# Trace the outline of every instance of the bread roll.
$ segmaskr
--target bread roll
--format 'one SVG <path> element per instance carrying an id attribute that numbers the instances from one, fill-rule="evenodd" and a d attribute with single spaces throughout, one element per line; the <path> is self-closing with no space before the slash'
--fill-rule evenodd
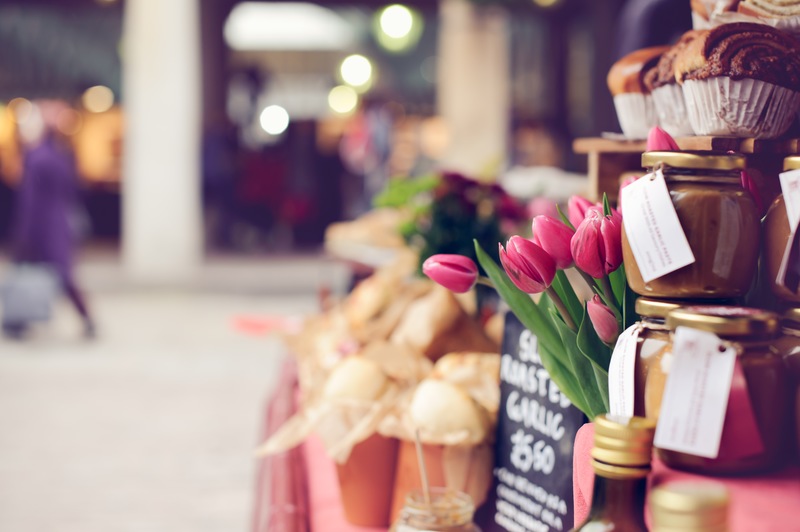
<path id="1" fill-rule="evenodd" d="M 439 435 L 467 432 L 466 443 L 477 443 L 482 441 L 486 438 L 487 426 L 485 415 L 480 408 L 466 393 L 456 386 L 446 381 L 431 379 L 426 379 L 415 389 L 410 408 L 410 416 L 413 423 L 422 433 L 423 437 L 434 438 Z"/>
<path id="2" fill-rule="evenodd" d="M 800 0 L 742 0 L 737 7 L 740 13 L 763 18 L 784 18 L 798 16 L 800 15 Z"/>
<path id="3" fill-rule="evenodd" d="M 379 397 L 388 383 L 387 377 L 375 361 L 358 356 L 351 356 L 342 360 L 334 367 L 325 384 L 323 394 L 326 399 L 350 399 L 364 401 L 370 401 Z"/>
<path id="4" fill-rule="evenodd" d="M 661 55 L 668 50 L 669 46 L 659 46 L 638 50 L 627 55 L 615 63 L 609 71 L 607 79 L 608 86 L 613 96 L 628 93 L 641 93 L 645 94 L 650 93 L 644 81 L 645 76 L 650 69 L 655 68 Z"/>
<path id="5" fill-rule="evenodd" d="M 690 30 L 682 35 L 678 42 L 661 55 L 655 68 L 650 69 L 645 75 L 644 82 L 650 92 L 665 85 L 676 83 L 675 64 L 675 60 L 685 47 L 703 32 L 696 30 Z"/>

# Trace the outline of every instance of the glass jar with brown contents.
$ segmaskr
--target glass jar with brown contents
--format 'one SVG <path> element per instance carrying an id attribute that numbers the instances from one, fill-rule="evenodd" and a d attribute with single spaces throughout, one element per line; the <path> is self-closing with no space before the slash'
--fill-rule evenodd
<path id="1" fill-rule="evenodd" d="M 758 209 L 751 195 L 742 188 L 740 174 L 746 164 L 742 155 L 703 155 L 681 152 L 649 152 L 642 155 L 642 164 L 651 172 L 658 170 L 662 171 L 679 220 L 695 258 L 695 262 L 648 282 L 643 279 L 626 236 L 626 231 L 622 231 L 623 258 L 629 285 L 634 292 L 647 297 L 683 299 L 716 299 L 742 297 L 750 288 L 754 279 L 759 254 L 760 220 Z"/>
<path id="2" fill-rule="evenodd" d="M 440 487 L 431 487 L 430 492 L 430 501 L 426 501 L 424 493 L 420 490 L 415 490 L 408 493 L 405 504 L 398 518 L 389 531 L 391 532 L 480 532 L 480 528 L 473 523 L 474 507 L 472 499 L 468 494 L 462 492 Z"/>
<path id="3" fill-rule="evenodd" d="M 680 304 L 676 302 L 643 298 L 637 298 L 635 305 L 635 310 L 640 316 L 640 330 L 637 342 L 637 352 L 635 370 L 634 395 L 634 415 L 657 419 L 666 379 L 666 372 L 660 368 L 669 340 L 669 330 L 665 322 L 667 314 L 672 310 L 680 308 Z M 655 366 L 659 366 L 659 371 L 650 371 Z"/>
<path id="4" fill-rule="evenodd" d="M 800 308 L 791 308 L 784 313 L 782 321 L 782 333 L 776 344 L 776 346 L 789 370 L 790 390 L 789 411 L 790 411 L 788 424 L 794 426 L 794 432 L 796 448 L 796 458 L 800 458 Z"/>
<path id="5" fill-rule="evenodd" d="M 763 222 L 764 241 L 763 242 L 764 262 L 770 286 L 773 294 L 785 301 L 800 302 L 800 293 L 793 292 L 784 286 L 777 283 L 777 278 L 782 260 L 790 239 L 792 230 L 789 223 L 784 196 L 780 194 L 775 199 L 768 210 Z M 800 169 L 800 156 L 785 157 L 783 167 L 784 171 Z"/>
<path id="6" fill-rule="evenodd" d="M 763 447 L 763 451 L 742 456 L 738 453 L 721 453 L 717 458 L 707 458 L 684 453 L 659 449 L 659 456 L 670 467 L 707 474 L 739 474 L 760 472 L 784 464 L 787 445 L 786 431 L 788 410 L 788 379 L 783 361 L 775 346 L 779 331 L 779 320 L 775 313 L 758 309 L 724 306 L 695 306 L 682 308 L 669 312 L 666 323 L 672 333 L 678 327 L 687 327 L 714 333 L 725 343 L 734 348 L 746 383 L 747 392 Z M 721 449 L 728 443 L 724 437 Z M 666 348 L 672 351 L 672 341 Z M 653 367 L 651 373 L 657 369 Z"/>

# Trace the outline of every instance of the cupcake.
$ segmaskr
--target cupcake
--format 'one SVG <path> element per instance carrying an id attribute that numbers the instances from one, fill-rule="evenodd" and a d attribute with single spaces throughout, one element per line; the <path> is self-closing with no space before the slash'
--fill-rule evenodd
<path id="1" fill-rule="evenodd" d="M 776 138 L 789 128 L 800 105 L 800 45 L 791 35 L 766 25 L 747 23 L 735 23 L 701 31 L 676 57 L 674 67 L 677 81 L 682 85 L 690 123 L 695 134 L 766 138 Z"/>
<path id="2" fill-rule="evenodd" d="M 738 12 L 747 15 L 770 20 L 778 28 L 792 33 L 796 35 L 800 34 L 800 0 L 742 0 L 738 6 Z"/>
<path id="3" fill-rule="evenodd" d="M 664 130 L 674 137 L 692 135 L 693 131 L 689 122 L 682 89 L 676 80 L 674 67 L 675 57 L 701 32 L 693 30 L 684 34 L 679 41 L 663 54 L 659 60 L 656 67 L 647 72 L 644 83 L 651 92 L 657 115 L 659 124 Z"/>
<path id="4" fill-rule="evenodd" d="M 614 104 L 621 127 L 625 136 L 632 139 L 645 139 L 651 127 L 658 125 L 658 121 L 652 97 L 644 82 L 644 78 L 651 69 L 655 68 L 660 57 L 669 47 L 662 46 L 642 49 L 631 53 L 621 59 L 614 64 L 608 74 L 607 83 L 614 99 Z"/>

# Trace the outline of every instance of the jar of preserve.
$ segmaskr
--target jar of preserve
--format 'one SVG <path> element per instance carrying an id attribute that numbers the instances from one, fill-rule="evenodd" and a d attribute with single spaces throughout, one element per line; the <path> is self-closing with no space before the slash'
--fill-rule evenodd
<path id="1" fill-rule="evenodd" d="M 666 372 L 662 370 L 652 373 L 652 383 L 650 375 L 652 366 L 661 364 L 669 339 L 669 330 L 665 322 L 666 317 L 669 311 L 680 308 L 680 304 L 676 302 L 639 297 L 636 301 L 635 306 L 636 313 L 640 316 L 635 368 L 634 397 L 634 415 L 657 419 L 660 402 L 666 380 Z"/>
<path id="2" fill-rule="evenodd" d="M 754 279 L 759 253 L 760 229 L 760 213 L 752 197 L 742 186 L 740 173 L 745 168 L 745 158 L 740 155 L 701 155 L 683 152 L 647 152 L 642 155 L 642 164 L 651 172 L 661 169 L 679 220 L 695 258 L 695 262 L 648 282 L 643 280 L 624 230 L 622 234 L 623 258 L 629 285 L 636 294 L 648 297 L 674 299 L 718 299 L 740 297 L 749 291 Z"/>
<path id="3" fill-rule="evenodd" d="M 659 456 L 670 467 L 706 474 L 739 474 L 760 472 L 783 464 L 786 459 L 789 392 L 789 384 L 783 360 L 775 345 L 780 331 L 778 316 L 774 312 L 742 307 L 705 305 L 680 308 L 669 312 L 666 323 L 672 333 L 678 327 L 687 327 L 717 334 L 722 342 L 734 348 L 745 379 L 748 395 L 763 448 L 761 452 L 745 454 L 735 452 L 737 442 L 726 440 L 724 427 L 719 457 L 713 459 L 662 449 L 658 450 Z M 672 351 L 672 341 L 666 349 Z M 658 369 L 652 366 L 651 373 Z"/>
<path id="4" fill-rule="evenodd" d="M 790 391 L 789 412 L 789 425 L 793 425 L 797 456 L 800 459 L 800 308 L 791 308 L 784 313 L 782 321 L 782 333 L 776 345 L 789 371 Z"/>
<path id="5" fill-rule="evenodd" d="M 392 526 L 389 532 L 480 532 L 480 528 L 472 522 L 475 509 L 471 497 L 466 493 L 441 487 L 430 487 L 430 501 L 426 501 L 424 493 L 420 490 L 414 490 L 408 493 L 405 503 L 396 521 Z"/>
<path id="6" fill-rule="evenodd" d="M 766 273 L 773 294 L 785 301 L 800 302 L 800 294 L 791 291 L 784 286 L 777 283 L 778 272 L 791 235 L 790 227 L 783 194 L 779 194 L 770 206 L 764 219 L 763 224 L 764 240 L 763 244 Z M 800 156 L 785 157 L 783 167 L 784 171 L 800 169 Z"/>

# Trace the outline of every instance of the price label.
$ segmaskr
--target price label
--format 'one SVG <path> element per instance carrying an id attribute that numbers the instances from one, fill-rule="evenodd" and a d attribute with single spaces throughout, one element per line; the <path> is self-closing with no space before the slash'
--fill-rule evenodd
<path id="1" fill-rule="evenodd" d="M 613 415 L 630 417 L 634 415 L 634 401 L 635 367 L 637 352 L 637 344 L 641 328 L 639 324 L 635 324 L 623 331 L 618 338 L 609 365 L 608 385 L 609 393 L 609 413 Z"/>
<path id="2" fill-rule="evenodd" d="M 622 202 L 625 206 L 624 227 L 629 244 L 639 270 L 645 283 L 651 281 L 695 262 L 695 258 L 679 220 L 666 185 L 663 174 L 660 170 L 647 175 L 622 189 Z"/>

